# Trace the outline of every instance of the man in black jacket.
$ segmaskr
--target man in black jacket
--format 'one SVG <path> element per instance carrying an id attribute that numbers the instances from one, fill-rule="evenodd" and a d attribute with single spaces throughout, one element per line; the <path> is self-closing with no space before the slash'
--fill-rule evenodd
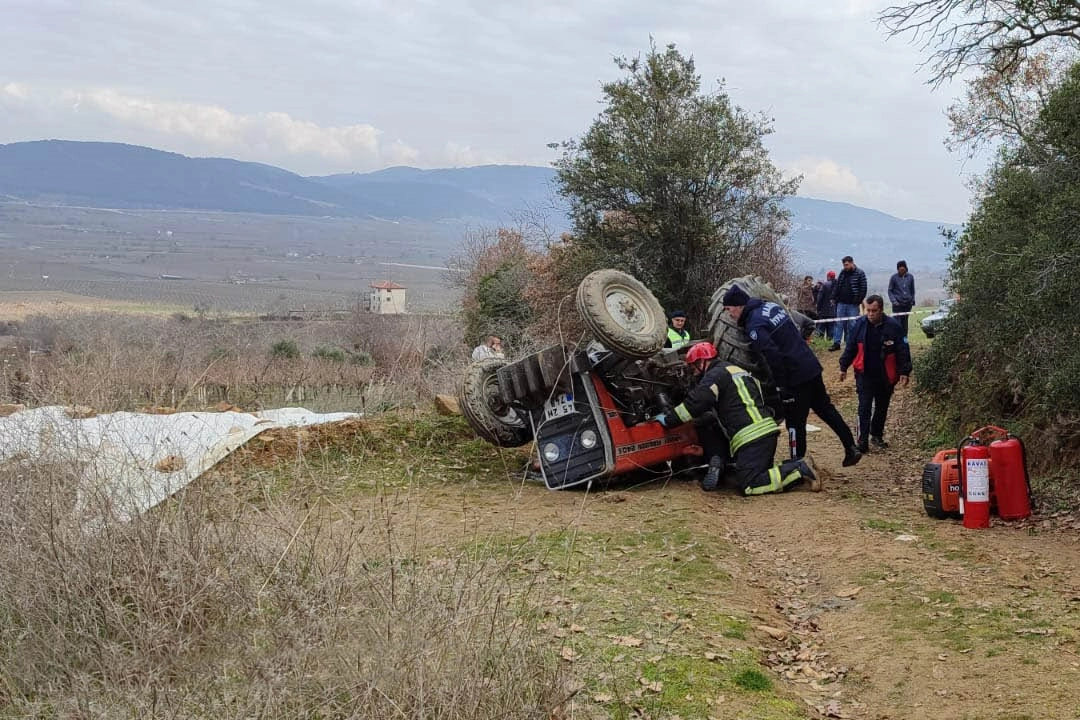
<path id="1" fill-rule="evenodd" d="M 780 396 L 784 418 L 789 431 L 795 429 L 796 457 L 803 457 L 806 453 L 806 422 L 811 409 L 829 426 L 841 441 L 845 451 L 843 466 L 855 465 L 861 457 L 850 429 L 831 401 L 822 378 L 822 366 L 784 308 L 778 304 L 751 297 L 736 284 L 722 298 L 724 309 L 746 332 L 752 348 L 764 357 Z"/>
<path id="2" fill-rule="evenodd" d="M 884 314 L 882 296 L 874 294 L 866 298 L 866 314 L 855 321 L 853 330 L 839 362 L 841 380 L 845 380 L 848 367 L 854 368 L 858 403 L 858 418 L 857 433 L 859 450 L 864 453 L 868 452 L 871 444 L 880 451 L 889 447 L 883 436 L 887 415 L 895 385 L 907 386 L 912 368 L 912 364 L 907 337 L 896 320 Z"/>
<path id="3" fill-rule="evenodd" d="M 716 349 L 710 342 L 694 344 L 688 351 L 686 361 L 701 378 L 698 384 L 688 392 L 683 402 L 670 412 L 654 418 L 665 427 L 682 424 L 713 410 L 728 444 L 728 450 L 733 460 L 736 478 L 744 495 L 753 495 L 780 492 L 805 479 L 811 490 L 820 491 L 821 484 L 809 463 L 801 458 L 787 461 L 778 466 L 774 463 L 779 427 L 765 404 L 759 382 L 744 368 L 718 360 Z M 714 456 L 701 486 L 707 490 L 715 489 L 723 470 L 723 460 Z"/>
<path id="4" fill-rule="evenodd" d="M 841 341 L 849 338 L 854 319 L 840 320 L 840 318 L 854 318 L 859 316 L 862 303 L 867 293 L 867 279 L 865 273 L 856 266 L 851 256 L 846 256 L 842 259 L 843 267 L 836 281 L 834 288 L 834 296 L 836 303 L 836 316 L 838 320 L 834 323 L 833 338 L 833 344 L 828 350 L 835 351 L 841 350 Z"/>
<path id="5" fill-rule="evenodd" d="M 893 313 L 906 313 L 894 318 L 900 325 L 906 338 L 908 331 L 908 317 L 907 313 L 911 311 L 915 302 L 915 283 L 914 276 L 910 274 L 905 260 L 901 260 L 896 263 L 897 272 L 891 276 L 888 287 L 888 296 L 891 302 Z"/>

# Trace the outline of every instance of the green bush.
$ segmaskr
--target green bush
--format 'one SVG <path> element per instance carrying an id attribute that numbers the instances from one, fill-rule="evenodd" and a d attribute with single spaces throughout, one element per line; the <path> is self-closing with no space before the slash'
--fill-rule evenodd
<path id="1" fill-rule="evenodd" d="M 312 356 L 318 359 L 339 363 L 344 363 L 346 359 L 346 353 L 342 349 L 330 346 L 319 346 L 312 352 Z"/>
<path id="2" fill-rule="evenodd" d="M 294 340 L 288 339 L 276 341 L 271 347 L 270 353 L 273 358 L 286 359 L 296 359 L 300 357 L 301 353 L 297 344 Z"/>
<path id="3" fill-rule="evenodd" d="M 1077 64 L 1060 87 L 1054 91 L 1027 141 L 1013 152 L 1005 153 L 990 173 L 983 198 L 956 243 L 951 261 L 953 287 L 960 299 L 931 348 L 917 360 L 916 372 L 921 388 L 938 397 L 961 433 L 988 423 L 1006 424 L 1013 429 L 1048 430 L 1032 434 L 1032 440 L 1057 444 L 1028 457 L 1050 457 L 1054 451 L 1077 446 L 1080 415 L 1080 326 L 1070 308 L 1080 288 L 1080 233 L 1075 232 L 1080 218 L 1080 68 Z"/>

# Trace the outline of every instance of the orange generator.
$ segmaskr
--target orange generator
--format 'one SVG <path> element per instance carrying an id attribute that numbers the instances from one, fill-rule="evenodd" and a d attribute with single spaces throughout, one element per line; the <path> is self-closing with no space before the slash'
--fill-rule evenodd
<path id="1" fill-rule="evenodd" d="M 958 450 L 951 448 L 936 453 L 933 460 L 925 465 L 922 477 L 922 492 L 924 508 L 928 516 L 938 519 L 960 518 L 960 484 L 958 466 Z"/>
<path id="2" fill-rule="evenodd" d="M 923 468 L 922 489 L 924 509 L 930 517 L 941 519 L 963 517 L 965 528 L 988 528 L 991 510 L 1004 520 L 1016 520 L 1030 517 L 1032 510 L 1032 500 L 1024 446 L 1020 439 L 1001 427 L 987 426 L 975 431 L 961 441 L 958 448 L 942 450 Z"/>

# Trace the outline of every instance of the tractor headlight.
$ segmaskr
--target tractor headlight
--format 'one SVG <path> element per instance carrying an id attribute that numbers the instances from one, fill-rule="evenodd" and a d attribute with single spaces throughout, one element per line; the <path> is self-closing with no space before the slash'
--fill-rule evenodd
<path id="1" fill-rule="evenodd" d="M 581 446 L 585 449 L 591 449 L 595 447 L 598 440 L 596 432 L 590 429 L 582 432 L 579 439 Z"/>
<path id="2" fill-rule="evenodd" d="M 542 449 L 542 453 L 545 460 L 550 463 L 558 460 L 560 456 L 560 450 L 557 444 L 553 443 L 546 443 Z"/>

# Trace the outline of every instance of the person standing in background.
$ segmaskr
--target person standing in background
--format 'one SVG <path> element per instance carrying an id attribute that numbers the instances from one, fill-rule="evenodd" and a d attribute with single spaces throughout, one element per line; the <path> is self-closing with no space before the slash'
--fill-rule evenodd
<path id="1" fill-rule="evenodd" d="M 888 287 L 888 296 L 892 305 L 893 314 L 910 312 L 915 303 L 915 283 L 914 276 L 910 274 L 905 260 L 901 260 L 896 263 L 897 272 L 891 276 Z M 894 318 L 902 328 L 904 336 L 908 336 L 908 315 L 904 314 Z"/>
<path id="2" fill-rule="evenodd" d="M 834 296 L 836 303 L 836 321 L 833 332 L 833 344 L 828 350 L 838 352 L 841 348 L 841 340 L 849 340 L 852 327 L 856 318 L 860 315 L 861 305 L 867 294 L 867 279 L 865 273 L 855 265 L 851 255 L 842 258 L 843 268 L 838 277 L 834 288 Z M 846 320 L 840 318 L 851 318 Z"/>
<path id="3" fill-rule="evenodd" d="M 817 314 L 819 320 L 826 320 L 836 317 L 835 300 L 833 296 L 836 274 L 832 269 L 826 273 L 826 280 L 818 284 L 816 296 Z M 819 334 L 827 338 L 831 337 L 831 327 L 833 323 L 828 321 L 818 323 Z"/>
<path id="4" fill-rule="evenodd" d="M 812 275 L 804 276 L 802 285 L 797 289 L 796 310 L 809 318 L 817 320 L 817 309 L 815 291 Z"/>

